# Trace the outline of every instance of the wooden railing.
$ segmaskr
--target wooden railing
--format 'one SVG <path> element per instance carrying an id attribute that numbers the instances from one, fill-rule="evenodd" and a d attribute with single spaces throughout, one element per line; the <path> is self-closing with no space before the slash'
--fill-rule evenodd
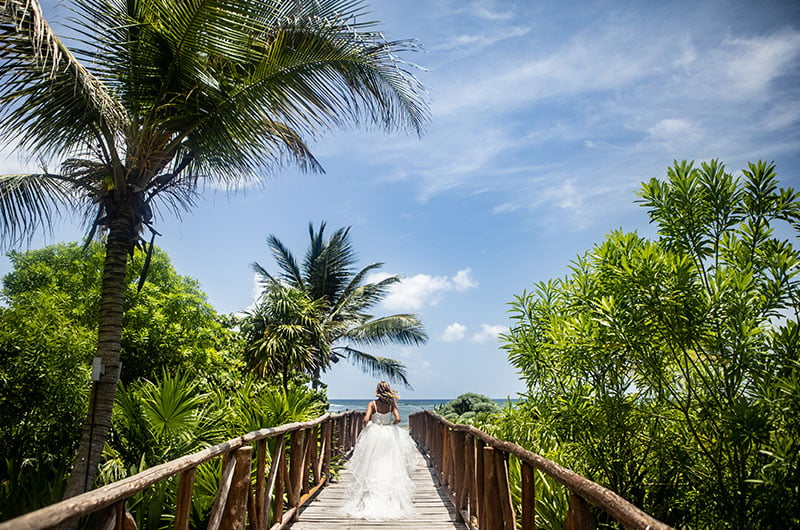
<path id="1" fill-rule="evenodd" d="M 495 438 L 472 426 L 454 424 L 429 410 L 411 414 L 409 421 L 412 436 L 420 447 L 426 450 L 439 475 L 440 480 L 456 508 L 457 518 L 472 528 L 484 530 L 517 530 L 517 513 L 520 519 L 519 526 L 522 530 L 536 529 L 535 509 L 534 470 L 538 470 L 563 485 L 571 492 L 569 508 L 564 526 L 565 530 L 584 530 L 596 528 L 589 502 L 603 511 L 626 528 L 646 530 L 672 530 L 670 526 L 655 519 L 613 492 L 551 461 L 512 443 Z M 519 460 L 521 476 L 521 503 L 515 508 L 510 489 L 508 461 L 511 455 Z"/>
<path id="2" fill-rule="evenodd" d="M 177 530 L 188 530 L 196 466 L 221 457 L 221 475 L 207 530 L 244 529 L 247 522 L 252 530 L 275 530 L 287 527 L 297 516 L 301 507 L 324 486 L 330 475 L 332 455 L 345 455 L 353 446 L 362 428 L 363 413 L 351 411 L 337 414 L 326 414 L 309 422 L 286 424 L 278 427 L 261 429 L 204 450 L 148 469 L 137 474 L 89 492 L 65 500 L 0 524 L 0 530 L 20 530 L 45 529 L 97 513 L 103 519 L 99 528 L 135 529 L 136 525 L 125 506 L 128 499 L 152 485 L 178 475 L 178 491 L 173 527 Z M 255 473 L 255 486 L 251 484 Z"/>

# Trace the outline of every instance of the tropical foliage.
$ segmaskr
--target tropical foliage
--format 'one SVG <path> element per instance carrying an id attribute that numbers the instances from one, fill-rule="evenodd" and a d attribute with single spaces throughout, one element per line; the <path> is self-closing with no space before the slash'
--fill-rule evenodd
<path id="1" fill-rule="evenodd" d="M 119 390 L 114 411 L 112 426 L 99 477 L 102 483 L 109 483 L 137 473 L 152 466 L 196 452 L 248 432 L 292 422 L 309 420 L 323 413 L 326 404 L 324 396 L 300 386 L 292 386 L 286 392 L 246 376 L 234 390 L 220 387 L 204 391 L 198 380 L 182 372 L 172 374 L 165 373 L 154 380 L 140 380 Z M 134 497 L 127 505 L 139 528 L 170 528 L 177 495 L 177 481 L 174 477 L 149 488 Z M 197 468 L 191 512 L 195 528 L 206 525 L 218 488 L 219 462 L 209 462 Z"/>
<path id="2" fill-rule="evenodd" d="M 10 486 L 0 494 L 0 514 L 10 515 L 57 500 L 63 489 L 63 479 L 79 439 L 81 425 L 90 397 L 89 373 L 97 338 L 95 325 L 100 299 L 100 275 L 104 252 L 101 245 L 94 243 L 84 249 L 73 243 L 55 245 L 33 251 L 8 253 L 13 270 L 4 277 L 0 298 L 6 307 L 0 307 L 0 439 L 4 463 L 0 470 L 0 483 Z M 165 370 L 180 370 L 192 375 L 204 392 L 212 388 L 230 388 L 243 365 L 238 337 L 211 307 L 194 279 L 178 275 L 163 252 L 156 248 L 151 256 L 149 280 L 138 292 L 136 279 L 144 265 L 142 256 L 135 257 L 128 272 L 125 301 L 130 319 L 122 338 L 122 360 L 132 368 L 125 372 L 125 382 L 130 385 L 143 376 L 154 381 Z M 129 449 L 133 453 L 141 448 L 137 446 Z"/>
<path id="3" fill-rule="evenodd" d="M 326 241 L 324 234 L 326 224 L 322 222 L 317 231 L 311 223 L 309 229 L 310 243 L 301 265 L 284 244 L 273 234 L 266 240 L 280 271 L 274 274 L 255 262 L 253 268 L 262 280 L 263 289 L 259 305 L 246 319 L 244 326 L 247 331 L 248 351 L 251 366 L 263 374 L 281 372 L 282 367 L 293 364 L 300 371 L 311 375 L 317 383 L 321 374 L 341 359 L 347 359 L 367 373 L 409 386 L 404 366 L 399 361 L 371 354 L 363 350 L 363 346 L 381 346 L 389 344 L 420 345 L 428 339 L 417 315 L 403 314 L 375 317 L 370 312 L 388 293 L 388 288 L 401 280 L 399 276 L 391 276 L 373 283 L 367 281 L 368 275 L 381 267 L 382 263 L 373 263 L 359 270 L 355 268 L 356 256 L 351 243 L 349 227 L 337 229 Z M 276 330 L 283 330 L 282 335 L 276 337 Z"/>
<path id="4" fill-rule="evenodd" d="M 473 393 L 465 393 L 446 403 L 435 407 L 435 412 L 454 423 L 483 422 L 488 420 L 491 415 L 501 412 L 500 406 L 493 400 L 485 395 Z"/>
<path id="5" fill-rule="evenodd" d="M 159 209 L 180 213 L 191 207 L 203 185 L 239 186 L 291 162 L 305 170 L 321 169 L 305 143 L 308 138 L 348 122 L 419 131 L 427 117 L 422 88 L 396 57 L 410 46 L 405 41 L 387 41 L 371 22 L 361 22 L 364 6 L 357 1 L 298 2 L 294 0 L 262 0 L 182 2 L 163 0 L 75 0 L 71 27 L 78 44 L 71 49 L 52 31 L 37 0 L 6 0 L 0 11 L 0 139 L 21 153 L 56 162 L 57 169 L 0 177 L 0 233 L 4 245 L 26 238 L 35 229 L 49 226 L 58 211 L 82 212 L 88 220 L 88 235 L 104 232 L 106 248 L 96 350 L 105 370 L 95 388 L 82 440 L 67 495 L 78 493 L 91 481 L 108 430 L 119 376 L 127 259 L 138 248 L 151 248 L 156 232 L 153 224 Z"/>
<path id="6" fill-rule="evenodd" d="M 513 327 L 505 339 L 508 356 L 528 385 L 525 406 L 507 414 L 530 428 L 515 440 L 545 452 L 555 450 L 561 462 L 614 490 L 662 520 L 679 527 L 771 528 L 799 526 L 800 440 L 795 419 L 800 416 L 798 374 L 798 278 L 800 254 L 784 236 L 797 237 L 800 230 L 800 197 L 794 190 L 780 187 L 773 164 L 753 163 L 736 179 L 717 160 L 697 166 L 677 161 L 664 179 L 653 179 L 642 186 L 639 200 L 658 229 L 659 239 L 655 241 L 617 230 L 574 263 L 567 277 L 537 284 L 532 291 L 518 295 L 512 304 Z"/>

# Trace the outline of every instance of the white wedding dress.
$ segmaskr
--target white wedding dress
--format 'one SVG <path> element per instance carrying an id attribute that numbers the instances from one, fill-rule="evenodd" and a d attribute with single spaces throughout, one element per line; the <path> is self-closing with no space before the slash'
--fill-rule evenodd
<path id="1" fill-rule="evenodd" d="M 352 475 L 352 480 L 347 490 L 347 500 L 339 512 L 346 517 L 373 520 L 398 519 L 411 517 L 414 513 L 412 498 L 415 488 L 410 476 L 416 464 L 417 451 L 414 443 L 407 431 L 393 424 L 394 417 L 391 412 L 382 414 L 377 412 L 372 414 L 369 422 L 357 439 L 353 454 L 347 466 Z"/>

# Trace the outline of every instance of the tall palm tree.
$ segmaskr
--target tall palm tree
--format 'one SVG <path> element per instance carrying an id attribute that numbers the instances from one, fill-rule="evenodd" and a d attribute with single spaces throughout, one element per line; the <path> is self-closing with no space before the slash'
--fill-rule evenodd
<path id="1" fill-rule="evenodd" d="M 310 243 L 301 266 L 288 248 L 274 235 L 268 236 L 267 243 L 281 271 L 274 276 L 258 263 L 252 263 L 253 270 L 259 275 L 267 294 L 274 284 L 283 284 L 305 292 L 309 299 L 323 301 L 323 328 L 329 349 L 319 351 L 323 355 L 310 372 L 316 384 L 321 374 L 341 359 L 347 359 L 365 372 L 410 386 L 404 365 L 396 360 L 363 352 L 363 346 L 381 346 L 389 344 L 420 345 L 427 341 L 422 323 L 415 314 L 397 314 L 375 318 L 368 312 L 387 295 L 390 286 L 400 281 L 400 276 L 391 276 L 375 283 L 365 283 L 368 274 L 380 268 L 383 263 L 373 263 L 360 270 L 355 269 L 356 256 L 351 243 L 349 227 L 337 229 L 326 241 L 324 234 L 326 224 L 323 220 L 318 231 L 309 223 Z"/>
<path id="2" fill-rule="evenodd" d="M 247 343 L 246 360 L 249 368 L 258 377 L 279 376 L 285 392 L 288 393 L 289 381 L 294 372 L 315 374 L 330 356 L 330 348 L 325 338 L 323 314 L 324 308 L 324 300 L 312 300 L 300 289 L 280 283 L 271 283 L 263 293 L 260 302 L 254 311 L 248 313 L 243 320 L 241 329 Z"/>
<path id="3" fill-rule="evenodd" d="M 234 186 L 257 181 L 262 174 L 290 163 L 311 171 L 321 169 L 303 139 L 348 122 L 419 132 L 428 116 L 422 88 L 396 56 L 412 46 L 406 41 L 386 41 L 371 22 L 359 22 L 365 6 L 358 0 L 74 0 L 76 45 L 70 50 L 48 25 L 37 0 L 2 0 L 0 7 L 0 140 L 40 160 L 61 160 L 58 170 L 0 177 L 0 235 L 4 244 L 15 244 L 40 227 L 47 227 L 60 211 L 82 211 L 86 216 L 89 236 L 104 234 L 106 248 L 97 351 L 105 371 L 95 384 L 92 403 L 66 496 L 90 489 L 109 425 L 120 368 L 119 354 L 127 257 L 137 248 L 151 247 L 158 205 L 178 214 L 190 208 L 204 183 Z"/>

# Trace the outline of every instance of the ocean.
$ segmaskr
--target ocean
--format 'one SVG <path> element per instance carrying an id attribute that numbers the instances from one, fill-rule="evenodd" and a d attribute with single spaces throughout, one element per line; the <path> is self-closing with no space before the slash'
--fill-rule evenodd
<path id="1" fill-rule="evenodd" d="M 444 404 L 450 401 L 450 399 L 433 399 L 429 400 L 419 399 L 403 399 L 401 398 L 398 403 L 398 408 L 401 418 L 401 425 L 407 425 L 409 415 L 422 410 L 433 410 L 436 405 Z M 337 400 L 335 399 L 329 399 L 330 407 L 330 412 L 334 413 L 349 410 L 365 411 L 370 400 L 348 399 Z M 495 401 L 502 407 L 506 402 L 506 400 L 496 400 Z"/>

